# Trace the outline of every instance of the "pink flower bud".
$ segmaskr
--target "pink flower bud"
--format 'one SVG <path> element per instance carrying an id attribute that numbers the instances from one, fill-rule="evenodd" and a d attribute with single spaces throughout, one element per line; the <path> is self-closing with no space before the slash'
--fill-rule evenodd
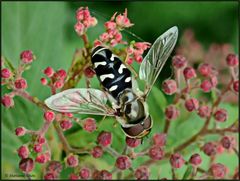
<path id="1" fill-rule="evenodd" d="M 84 120 L 83 125 L 83 129 L 89 132 L 92 132 L 96 130 L 97 128 L 96 122 L 95 119 L 91 118 L 88 118 Z"/>
<path id="2" fill-rule="evenodd" d="M 211 156 L 215 155 L 217 152 L 217 145 L 212 142 L 209 142 L 205 144 L 202 148 L 203 151 L 206 155 Z"/>
<path id="3" fill-rule="evenodd" d="M 204 64 L 200 64 L 198 68 L 199 73 L 204 76 L 207 77 L 209 77 L 212 73 L 212 66 L 211 65 L 207 63 L 202 63 Z"/>
<path id="4" fill-rule="evenodd" d="M 15 133 L 17 136 L 21 136 L 25 135 L 26 131 L 27 130 L 23 127 L 19 127 L 15 129 Z"/>
<path id="5" fill-rule="evenodd" d="M 52 67 L 48 67 L 43 71 L 46 76 L 50 78 L 51 77 L 54 75 L 54 71 Z"/>
<path id="6" fill-rule="evenodd" d="M 7 108 L 13 107 L 14 106 L 14 102 L 12 97 L 7 94 L 6 94 L 2 97 L 1 102 L 3 105 L 4 106 Z"/>
<path id="7" fill-rule="evenodd" d="M 94 43 L 94 47 L 96 47 L 102 45 L 102 42 L 98 40 L 95 40 Z"/>
<path id="8" fill-rule="evenodd" d="M 49 165 L 48 163 L 47 171 L 50 172 L 54 172 L 58 174 L 62 171 L 63 167 L 61 163 L 57 161 L 50 161 Z"/>
<path id="9" fill-rule="evenodd" d="M 99 37 L 102 42 L 105 42 L 109 41 L 109 37 L 110 38 L 108 33 L 104 32 L 106 33 L 101 34 L 100 37 Z"/>
<path id="10" fill-rule="evenodd" d="M 72 122 L 69 120 L 65 119 L 61 121 L 60 124 L 61 127 L 64 131 L 70 129 L 72 126 Z"/>
<path id="11" fill-rule="evenodd" d="M 76 155 L 69 155 L 68 157 L 67 155 L 66 162 L 67 166 L 70 167 L 77 167 L 79 162 L 78 160 L 78 156 Z"/>
<path id="12" fill-rule="evenodd" d="M 37 155 L 37 158 L 36 156 L 35 161 L 41 164 L 43 164 L 49 161 L 50 159 L 50 155 L 46 153 L 41 154 Z"/>
<path id="13" fill-rule="evenodd" d="M 216 121 L 221 122 L 225 122 L 227 120 L 228 116 L 227 111 L 224 109 L 219 108 L 214 114 L 214 117 Z"/>
<path id="14" fill-rule="evenodd" d="M 208 117 L 210 116 L 211 112 L 210 108 L 208 106 L 204 105 L 202 106 L 200 106 L 198 110 L 198 115 L 203 118 Z"/>
<path id="15" fill-rule="evenodd" d="M 153 137 L 153 141 L 154 145 L 163 146 L 165 146 L 166 142 L 166 136 L 168 136 L 164 133 L 156 133 Z"/>
<path id="16" fill-rule="evenodd" d="M 91 27 L 96 26 L 97 22 L 98 22 L 96 18 L 94 17 L 90 17 L 88 20 L 89 24 L 89 28 L 91 26 L 93 26 Z"/>
<path id="17" fill-rule="evenodd" d="M 33 148 L 33 150 L 37 153 L 43 152 L 42 151 L 42 145 L 40 144 L 35 144 Z"/>
<path id="18" fill-rule="evenodd" d="M 23 159 L 28 157 L 29 155 L 29 150 L 27 146 L 24 145 L 22 146 L 17 150 L 18 154 L 19 157 Z"/>
<path id="19" fill-rule="evenodd" d="M 212 88 L 212 83 L 208 80 L 203 80 L 200 86 L 203 91 L 206 92 L 210 92 Z"/>
<path id="20" fill-rule="evenodd" d="M 104 25 L 106 29 L 115 29 L 116 27 L 116 23 L 112 21 L 107 21 Z"/>
<path id="21" fill-rule="evenodd" d="M 77 22 L 74 27 L 75 30 L 78 35 L 81 36 L 85 33 L 85 28 L 84 24 L 80 23 L 82 22 Z"/>
<path id="22" fill-rule="evenodd" d="M 125 9 L 125 13 L 124 11 L 123 15 L 118 15 L 116 18 L 116 22 L 119 27 L 123 28 L 127 28 L 133 26 L 133 25 L 127 17 L 127 9 Z"/>
<path id="23" fill-rule="evenodd" d="M 98 146 L 96 146 L 92 149 L 91 154 L 94 158 L 99 158 L 103 155 L 103 151 L 102 147 Z"/>
<path id="24" fill-rule="evenodd" d="M 129 57 L 128 58 L 126 61 L 127 64 L 131 65 L 133 62 L 133 58 Z"/>
<path id="25" fill-rule="evenodd" d="M 96 73 L 95 72 L 92 68 L 88 67 L 84 69 L 84 75 L 88 78 L 93 78 L 93 77 Z"/>
<path id="26" fill-rule="evenodd" d="M 37 140 L 38 143 L 40 144 L 44 144 L 46 141 L 44 137 L 39 136 Z"/>
<path id="27" fill-rule="evenodd" d="M 40 80 L 42 85 L 47 85 L 48 82 L 46 78 L 41 78 Z"/>
<path id="28" fill-rule="evenodd" d="M 235 92 L 239 92 L 239 80 L 237 80 L 233 82 L 233 89 Z"/>
<path id="29" fill-rule="evenodd" d="M 235 147 L 236 143 L 236 141 L 234 137 L 230 136 L 225 136 L 223 137 L 222 137 L 221 141 L 220 141 L 222 146 L 226 149 L 230 149 L 234 147 Z"/>
<path id="30" fill-rule="evenodd" d="M 84 180 L 89 179 L 90 175 L 90 170 L 87 168 L 82 168 L 81 170 L 80 168 L 79 177 L 80 175 L 81 179 L 86 179 Z"/>
<path id="31" fill-rule="evenodd" d="M 54 173 L 48 172 L 50 173 L 46 173 L 44 176 L 44 179 L 47 180 L 52 180 L 57 179 L 56 174 Z"/>
<path id="32" fill-rule="evenodd" d="M 126 137 L 126 141 L 125 139 L 127 145 L 132 148 L 134 148 L 141 144 L 141 139 L 138 139 Z"/>
<path id="33" fill-rule="evenodd" d="M 105 147 L 110 145 L 112 142 L 112 134 L 109 132 L 103 131 L 98 135 L 97 139 L 98 143 L 99 144 Z"/>
<path id="34" fill-rule="evenodd" d="M 77 175 L 73 173 L 71 173 L 69 177 L 70 180 L 79 180 L 79 179 L 78 175 Z"/>
<path id="35" fill-rule="evenodd" d="M 165 115 L 168 120 L 173 120 L 178 119 L 176 118 L 180 115 L 180 111 L 173 105 L 169 105 L 165 110 Z"/>
<path id="36" fill-rule="evenodd" d="M 7 79 L 11 77 L 12 75 L 12 74 L 10 70 L 6 68 L 3 68 L 1 71 L 1 77 Z"/>
<path id="37" fill-rule="evenodd" d="M 58 80 L 54 83 L 54 87 L 57 89 L 59 89 L 63 87 L 64 83 L 62 80 Z"/>
<path id="38" fill-rule="evenodd" d="M 239 63 L 238 57 L 234 54 L 229 54 L 226 58 L 227 64 L 228 66 L 233 67 L 237 66 Z"/>
<path id="39" fill-rule="evenodd" d="M 97 170 L 93 172 L 92 177 L 94 180 L 112 180 L 112 174 L 106 170 L 103 170 L 99 171 Z"/>
<path id="40" fill-rule="evenodd" d="M 74 117 L 73 116 L 73 114 L 71 113 L 65 113 L 66 116 L 70 118 Z"/>
<path id="41" fill-rule="evenodd" d="M 210 77 L 210 81 L 212 85 L 212 87 L 216 87 L 218 83 L 218 81 L 217 76 L 213 75 L 211 76 Z"/>
<path id="42" fill-rule="evenodd" d="M 137 63 L 141 63 L 143 59 L 144 58 L 140 55 L 135 55 L 134 57 Z"/>
<path id="43" fill-rule="evenodd" d="M 32 62 L 35 58 L 35 56 L 34 56 L 32 51 L 30 50 L 26 50 L 24 51 L 20 54 L 20 58 L 24 64 L 27 64 L 32 63 Z"/>
<path id="44" fill-rule="evenodd" d="M 125 156 L 121 156 L 117 158 L 115 165 L 118 169 L 123 170 L 125 170 L 131 167 L 131 161 L 129 157 Z"/>
<path id="45" fill-rule="evenodd" d="M 19 167 L 22 172 L 27 173 L 31 172 L 34 168 L 35 164 L 34 166 L 34 161 L 30 158 L 24 158 L 26 159 L 22 159 L 19 164 Z"/>
<path id="46" fill-rule="evenodd" d="M 196 77 L 196 73 L 194 69 L 191 67 L 186 67 L 183 71 L 183 72 L 185 79 L 191 79 L 195 77 Z"/>
<path id="47" fill-rule="evenodd" d="M 177 55 L 173 57 L 172 62 L 173 67 L 178 68 L 176 69 L 184 68 L 187 64 L 186 58 L 184 56 L 180 55 Z"/>
<path id="48" fill-rule="evenodd" d="M 18 79 L 14 82 L 14 84 L 16 89 L 26 89 L 28 85 L 27 84 L 26 80 L 24 78 L 20 78 Z"/>
<path id="49" fill-rule="evenodd" d="M 79 21 L 81 21 L 90 17 L 90 13 L 87 6 L 86 8 L 80 7 L 76 12 L 76 19 Z"/>
<path id="50" fill-rule="evenodd" d="M 176 93 L 177 89 L 177 85 L 175 80 L 169 79 L 170 80 L 165 80 L 162 84 L 162 90 L 163 90 L 165 94 L 171 95 L 175 93 Z"/>
<path id="51" fill-rule="evenodd" d="M 114 39 L 113 38 L 110 42 L 110 45 L 113 47 L 117 45 L 119 43 Z"/>
<path id="52" fill-rule="evenodd" d="M 64 80 L 66 78 L 67 74 L 65 70 L 61 69 L 56 72 L 56 77 L 62 79 L 60 80 Z"/>
<path id="53" fill-rule="evenodd" d="M 138 48 L 136 49 L 142 50 L 142 52 L 149 48 L 150 48 L 150 46 L 151 44 L 147 42 L 136 42 L 134 45 L 134 47 Z"/>
<path id="54" fill-rule="evenodd" d="M 153 146 L 150 148 L 148 153 L 150 158 L 154 160 L 161 160 L 164 156 L 164 152 L 162 148 L 160 146 L 156 145 L 154 146 Z"/>
<path id="55" fill-rule="evenodd" d="M 225 151 L 224 147 L 220 144 L 217 144 L 216 148 L 217 146 L 216 150 L 217 154 L 221 154 Z"/>
<path id="56" fill-rule="evenodd" d="M 197 166 L 201 164 L 202 162 L 201 156 L 197 153 L 195 154 L 194 154 L 191 156 L 189 161 L 192 165 Z"/>
<path id="57" fill-rule="evenodd" d="M 55 118 L 55 113 L 52 111 L 46 111 L 44 114 L 44 119 L 48 122 L 52 122 Z"/>
<path id="58" fill-rule="evenodd" d="M 117 32 L 114 37 L 117 42 L 120 42 L 122 39 L 122 34 L 119 32 Z"/>
<path id="59" fill-rule="evenodd" d="M 141 166 L 139 167 L 135 170 L 134 175 L 137 180 L 148 180 L 149 178 L 150 173 L 148 167 L 144 166 Z"/>
<path id="60" fill-rule="evenodd" d="M 215 163 L 211 166 L 210 170 L 214 178 L 219 179 L 223 179 L 227 173 L 227 167 L 224 165 L 220 163 Z"/>
<path id="61" fill-rule="evenodd" d="M 185 106 L 188 111 L 191 112 L 195 110 L 198 110 L 199 106 L 199 104 L 198 100 L 194 98 L 189 98 L 191 99 L 187 99 L 185 102 Z"/>
<path id="62" fill-rule="evenodd" d="M 170 163 L 173 168 L 180 168 L 184 165 L 185 161 L 182 156 L 183 155 L 178 154 L 180 153 L 174 153 L 176 154 L 172 154 L 170 158 Z"/>

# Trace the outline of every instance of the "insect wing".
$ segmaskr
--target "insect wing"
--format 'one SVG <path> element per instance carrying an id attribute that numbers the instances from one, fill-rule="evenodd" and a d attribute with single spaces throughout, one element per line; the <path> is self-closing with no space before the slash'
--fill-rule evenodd
<path id="1" fill-rule="evenodd" d="M 73 89 L 69 89 L 54 95 L 45 100 L 45 104 L 51 109 L 60 112 L 69 112 L 83 114 L 90 114 L 99 115 L 114 116 L 114 109 L 113 109 L 106 105 L 108 99 L 106 93 L 96 89 L 79 88 L 75 88 Z"/>
<path id="2" fill-rule="evenodd" d="M 154 84 L 164 65 L 166 61 L 170 55 L 176 43 L 178 35 L 178 28 L 175 26 L 168 30 L 163 34 L 156 40 L 147 54 L 144 58 L 143 62 L 141 64 L 139 72 L 139 76 L 141 80 L 144 80 L 146 85 L 144 93 L 145 97 L 146 97 L 151 90 L 153 85 Z"/>

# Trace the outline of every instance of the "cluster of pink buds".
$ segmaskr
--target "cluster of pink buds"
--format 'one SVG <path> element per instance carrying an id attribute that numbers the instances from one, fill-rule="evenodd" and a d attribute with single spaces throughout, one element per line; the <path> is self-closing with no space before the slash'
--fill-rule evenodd
<path id="1" fill-rule="evenodd" d="M 51 87 L 51 88 L 56 90 L 57 89 L 61 89 L 63 87 L 65 80 L 67 76 L 67 74 L 65 70 L 61 69 L 60 69 L 55 72 L 53 68 L 49 66 L 50 67 L 45 68 L 43 71 L 43 72 L 49 79 L 49 80 L 46 78 L 41 78 L 40 80 L 42 85 L 46 85 Z"/>
<path id="2" fill-rule="evenodd" d="M 126 28 L 133 26 L 133 25 L 130 21 L 127 16 L 127 9 L 125 9 L 125 12 L 116 16 L 116 12 L 111 18 L 109 22 L 108 20 L 105 24 L 106 32 L 100 35 L 99 40 L 95 40 L 94 45 L 97 46 L 103 44 L 108 45 L 112 47 L 116 46 L 118 44 L 124 44 L 127 42 L 122 41 L 122 35 L 120 31 Z"/>
<path id="3" fill-rule="evenodd" d="M 133 42 L 135 43 L 131 43 L 129 47 L 127 49 L 127 54 L 126 63 L 128 64 L 132 64 L 134 60 L 138 63 L 141 63 L 143 59 L 143 57 L 142 57 L 145 50 L 146 50 L 151 47 L 150 46 L 151 44 L 147 42 Z"/>
<path id="4" fill-rule="evenodd" d="M 84 8 L 83 7 L 79 8 L 76 12 L 76 16 L 77 22 L 74 27 L 75 29 L 75 30 L 79 36 L 81 36 L 86 33 L 86 32 L 89 27 L 93 27 L 97 24 L 97 20 L 96 18 L 91 16 L 89 11 L 88 7 Z"/>
<path id="5" fill-rule="evenodd" d="M 51 153 L 49 149 L 49 145 L 44 136 L 44 134 L 50 125 L 50 124 L 55 118 L 55 114 L 51 111 L 46 111 L 43 116 L 45 123 L 43 126 L 43 128 L 38 131 L 29 130 L 23 127 L 19 127 L 15 129 L 15 134 L 18 136 L 23 136 L 27 134 L 31 135 L 32 139 L 27 143 L 19 147 L 18 151 L 17 149 L 18 155 L 21 159 L 20 163 L 19 164 L 19 168 L 24 172 L 28 173 L 32 171 L 35 165 L 35 163 L 44 164 L 50 161 L 51 159 Z M 36 158 L 34 160 L 32 156 Z"/>
<path id="6" fill-rule="evenodd" d="M 31 50 L 24 50 L 20 55 L 20 60 L 21 60 L 19 65 L 15 70 L 12 65 L 9 68 L 9 63 L 5 63 L 6 60 L 3 58 L 1 59 L 3 68 L 1 70 L 1 76 L 2 80 L 1 83 L 2 85 L 6 85 L 8 89 L 12 89 L 13 91 L 4 95 L 1 100 L 1 103 L 7 108 L 13 107 L 14 106 L 14 102 L 13 99 L 16 94 L 17 96 L 19 92 L 23 92 L 28 86 L 27 82 L 22 76 L 23 72 L 28 69 L 28 68 L 33 61 L 34 59 L 35 61 L 36 57 Z"/>
<path id="7" fill-rule="evenodd" d="M 211 116 L 212 112 L 214 117 L 217 122 L 224 122 L 227 120 L 228 116 L 227 110 L 220 108 L 216 108 L 213 113 L 210 107 L 199 102 L 199 100 L 195 98 L 189 96 L 190 92 L 197 88 L 205 92 L 209 92 L 218 85 L 217 74 L 218 76 L 217 70 L 213 66 L 208 63 L 204 63 L 199 65 L 197 69 L 199 73 L 197 76 L 197 72 L 192 66 L 187 66 L 187 62 L 186 58 L 181 55 L 175 55 L 172 60 L 172 64 L 174 68 L 175 75 L 175 79 L 169 79 L 164 81 L 162 85 L 162 89 L 166 95 L 180 94 L 180 97 L 184 97 L 185 102 L 184 103 L 186 110 L 190 112 L 197 111 L 197 113 L 201 118 L 205 118 Z M 169 105 L 165 111 L 165 115 L 168 120 L 175 119 L 179 116 L 179 111 L 175 105 Z M 227 56 L 226 60 L 230 68 L 230 69 L 238 64 L 238 59 L 236 55 L 231 54 Z M 237 80 L 233 74 L 233 79 L 232 86 L 230 86 L 233 91 L 238 90 L 238 84 L 239 80 Z M 186 87 L 180 88 L 181 81 L 180 75 L 185 79 Z M 202 82 L 198 85 L 197 82 Z M 234 87 L 235 84 L 235 88 Z"/>

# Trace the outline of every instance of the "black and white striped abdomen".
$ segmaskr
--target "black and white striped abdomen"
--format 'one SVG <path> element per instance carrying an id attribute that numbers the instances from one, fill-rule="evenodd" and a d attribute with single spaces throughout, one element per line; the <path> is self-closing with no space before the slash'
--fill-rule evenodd
<path id="1" fill-rule="evenodd" d="M 100 46 L 98 46 L 93 50 L 92 54 L 92 58 L 91 58 L 94 69 L 99 80 L 105 89 L 116 99 L 118 98 L 119 93 L 120 93 L 127 88 L 132 88 L 131 76 L 131 72 L 127 68 L 117 56 L 113 54 L 110 50 Z"/>

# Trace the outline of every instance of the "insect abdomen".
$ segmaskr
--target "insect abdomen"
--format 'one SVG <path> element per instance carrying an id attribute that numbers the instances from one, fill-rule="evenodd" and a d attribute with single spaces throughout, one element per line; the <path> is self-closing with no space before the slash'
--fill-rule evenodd
<path id="1" fill-rule="evenodd" d="M 118 57 L 111 52 L 110 50 L 100 46 L 98 46 L 93 50 L 92 55 L 92 63 L 97 76 L 99 80 L 105 89 L 116 99 L 118 98 L 119 93 L 120 93 L 127 88 L 132 88 L 131 75 L 131 73 Z"/>

